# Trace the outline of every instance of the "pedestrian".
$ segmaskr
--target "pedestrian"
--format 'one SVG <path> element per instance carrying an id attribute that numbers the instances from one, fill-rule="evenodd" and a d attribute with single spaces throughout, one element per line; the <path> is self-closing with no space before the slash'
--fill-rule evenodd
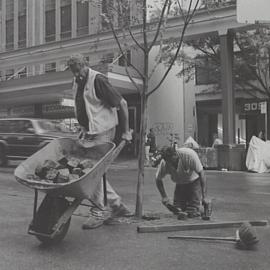
<path id="1" fill-rule="evenodd" d="M 75 93 L 75 111 L 76 117 L 80 126 L 80 133 L 79 137 L 85 141 L 113 141 L 115 134 L 115 129 L 118 124 L 117 109 L 119 109 L 120 123 L 122 134 L 122 139 L 129 141 L 132 139 L 129 129 L 128 108 L 127 103 L 123 97 L 113 88 L 106 77 L 102 74 L 90 68 L 85 58 L 80 54 L 73 54 L 68 61 L 68 66 L 74 76 L 73 83 L 73 90 Z M 90 229 L 98 227 L 103 224 L 105 220 L 111 216 L 131 216 L 130 212 L 121 199 L 107 181 L 107 200 L 111 211 L 100 211 L 105 210 L 104 205 L 103 184 L 102 179 L 94 191 L 94 195 L 91 199 L 98 207 L 91 208 L 90 215 L 86 222 L 83 225 L 83 229 Z"/>
<path id="2" fill-rule="evenodd" d="M 217 147 L 215 146 L 223 144 L 222 138 L 221 140 L 216 132 L 215 134 L 214 132 L 213 137 L 213 141 L 212 148 Z"/>
<path id="3" fill-rule="evenodd" d="M 265 131 L 264 130 L 260 130 L 260 132 L 258 134 L 258 138 L 259 138 L 264 141 L 265 141 Z"/>
<path id="4" fill-rule="evenodd" d="M 147 137 L 149 144 L 150 148 L 149 151 L 151 157 L 155 152 L 156 150 L 156 137 L 154 131 L 154 129 L 152 128 L 150 128 L 149 133 L 147 136 Z"/>
<path id="5" fill-rule="evenodd" d="M 148 133 L 145 138 L 145 166 L 149 166 L 150 164 L 150 142 L 148 138 Z"/>
<path id="6" fill-rule="evenodd" d="M 207 203 L 206 194 L 206 179 L 203 167 L 196 152 L 189 148 L 179 148 L 175 149 L 172 147 L 164 147 L 161 152 L 162 159 L 158 167 L 156 174 L 156 184 L 162 198 L 162 203 L 166 206 L 171 204 L 164 188 L 163 181 L 166 175 L 170 175 L 171 180 L 176 184 L 175 187 L 173 205 L 179 208 L 191 218 L 196 217 L 201 215 L 200 210 L 200 205 Z"/>

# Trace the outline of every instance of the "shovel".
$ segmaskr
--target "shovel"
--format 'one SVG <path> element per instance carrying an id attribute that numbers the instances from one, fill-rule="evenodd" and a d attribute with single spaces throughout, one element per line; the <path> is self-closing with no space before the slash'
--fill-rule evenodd
<path id="1" fill-rule="evenodd" d="M 189 236 L 181 235 L 173 236 L 169 236 L 168 239 L 176 239 L 197 240 L 201 240 L 220 241 L 225 241 L 232 242 L 236 243 L 237 247 L 243 249 L 250 249 L 254 247 L 259 241 L 258 237 L 257 237 L 255 229 L 249 224 L 251 223 L 243 223 L 240 227 L 240 228 L 236 230 L 236 234 L 235 237 L 221 237 L 201 236 Z"/>

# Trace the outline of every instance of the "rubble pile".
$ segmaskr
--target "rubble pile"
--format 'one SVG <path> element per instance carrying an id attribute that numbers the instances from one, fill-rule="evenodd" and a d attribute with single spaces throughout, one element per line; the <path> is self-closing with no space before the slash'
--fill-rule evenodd
<path id="1" fill-rule="evenodd" d="M 64 157 L 56 162 L 52 160 L 45 160 L 43 164 L 36 167 L 34 174 L 28 174 L 26 179 L 40 181 L 44 181 L 52 183 L 65 183 L 77 180 L 81 177 L 89 172 L 94 165 L 94 161 L 90 159 L 81 160 L 75 157 Z"/>

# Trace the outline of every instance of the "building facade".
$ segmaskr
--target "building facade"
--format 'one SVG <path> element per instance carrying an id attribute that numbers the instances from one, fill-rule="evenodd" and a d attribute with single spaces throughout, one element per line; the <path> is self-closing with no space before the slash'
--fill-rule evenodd
<path id="1" fill-rule="evenodd" d="M 139 69 L 143 68 L 143 60 L 139 50 L 129 49 L 125 52 L 127 56 L 128 61 L 121 55 L 111 32 L 100 14 L 105 11 L 104 1 L 50 0 L 0 0 L 0 117 L 20 116 L 63 119 L 70 119 L 74 117 L 73 108 L 69 106 L 73 94 L 71 90 L 71 74 L 66 68 L 66 62 L 70 55 L 76 52 L 84 54 L 89 60 L 90 65 L 105 73 L 114 87 L 122 93 L 129 103 L 130 125 L 135 131 L 135 141 L 138 136 L 140 120 L 140 100 L 138 91 L 132 84 L 126 73 L 125 66 L 131 63 Z M 148 127 L 155 129 L 158 145 L 168 144 L 171 134 L 176 134 L 179 138 L 179 145 L 183 143 L 188 136 L 197 137 L 195 99 L 195 91 L 189 91 L 189 87 L 196 89 L 192 86 L 186 85 L 182 79 L 176 76 L 180 68 L 175 65 L 168 77 L 156 92 L 149 99 Z M 186 37 L 196 38 L 207 33 L 216 32 L 225 41 L 227 37 L 227 30 L 240 26 L 236 21 L 235 5 L 214 10 L 210 19 L 208 10 L 197 11 L 192 24 L 186 31 Z M 168 19 L 169 26 L 164 34 L 165 38 L 175 37 L 179 36 L 183 17 Z M 129 1 L 130 5 L 125 19 L 138 18 L 142 11 L 136 9 L 136 1 Z M 164 68 L 161 64 L 151 79 L 150 88 L 154 87 L 164 72 Z M 155 49 L 150 58 L 150 68 L 154 65 Z M 222 46 L 221 50 L 225 57 L 228 53 L 227 47 Z M 130 69 L 133 76 L 140 83 L 138 75 Z M 230 105 L 227 101 L 225 108 L 231 113 Z M 115 16 L 114 22 L 117 27 L 120 21 Z M 136 34 L 141 33 L 139 27 L 133 29 Z M 149 40 L 153 36 L 153 31 L 149 31 Z M 197 99 L 201 95 L 197 92 Z M 202 117 L 200 112 L 197 117 Z M 224 82 L 228 81 L 224 76 Z M 231 85 L 224 87 L 229 89 Z M 90 4 L 98 2 L 101 4 Z"/>
<path id="2" fill-rule="evenodd" d="M 125 58 L 119 54 L 118 50 L 110 47 L 109 41 L 106 50 L 98 46 L 99 39 L 109 31 L 108 27 L 100 15 L 105 7 L 105 1 L 101 1 L 100 4 L 92 4 L 88 1 L 66 0 L 0 0 L 0 117 L 31 117 L 61 119 L 73 124 L 74 113 L 72 104 L 73 94 L 71 90 L 72 75 L 67 69 L 66 63 L 71 54 L 78 52 L 83 54 L 88 60 L 91 66 L 107 75 L 112 85 L 118 89 L 128 101 L 130 116 L 130 126 L 134 130 L 135 142 L 139 131 L 139 95 L 126 74 L 125 68 L 126 62 Z M 141 63 L 135 52 L 126 51 L 128 60 L 139 67 Z M 134 15 L 135 8 L 129 10 L 128 18 Z M 118 22 L 115 20 L 116 27 Z"/>

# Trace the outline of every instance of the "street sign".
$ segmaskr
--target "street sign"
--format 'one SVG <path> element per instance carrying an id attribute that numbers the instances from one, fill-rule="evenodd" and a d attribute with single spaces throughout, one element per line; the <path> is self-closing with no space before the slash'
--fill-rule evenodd
<path id="1" fill-rule="evenodd" d="M 261 102 L 260 111 L 261 109 L 261 114 L 266 114 L 267 112 L 267 102 L 265 101 L 266 102 Z"/>
<path id="2" fill-rule="evenodd" d="M 270 1 L 268 0 L 237 0 L 237 21 L 240 23 L 253 23 L 257 22 L 266 23 L 270 23 L 270 11 L 269 13 L 270 7 Z"/>
<path id="3" fill-rule="evenodd" d="M 63 98 L 61 102 L 61 105 L 64 106 L 71 107 L 75 107 L 75 101 L 73 99 Z"/>

